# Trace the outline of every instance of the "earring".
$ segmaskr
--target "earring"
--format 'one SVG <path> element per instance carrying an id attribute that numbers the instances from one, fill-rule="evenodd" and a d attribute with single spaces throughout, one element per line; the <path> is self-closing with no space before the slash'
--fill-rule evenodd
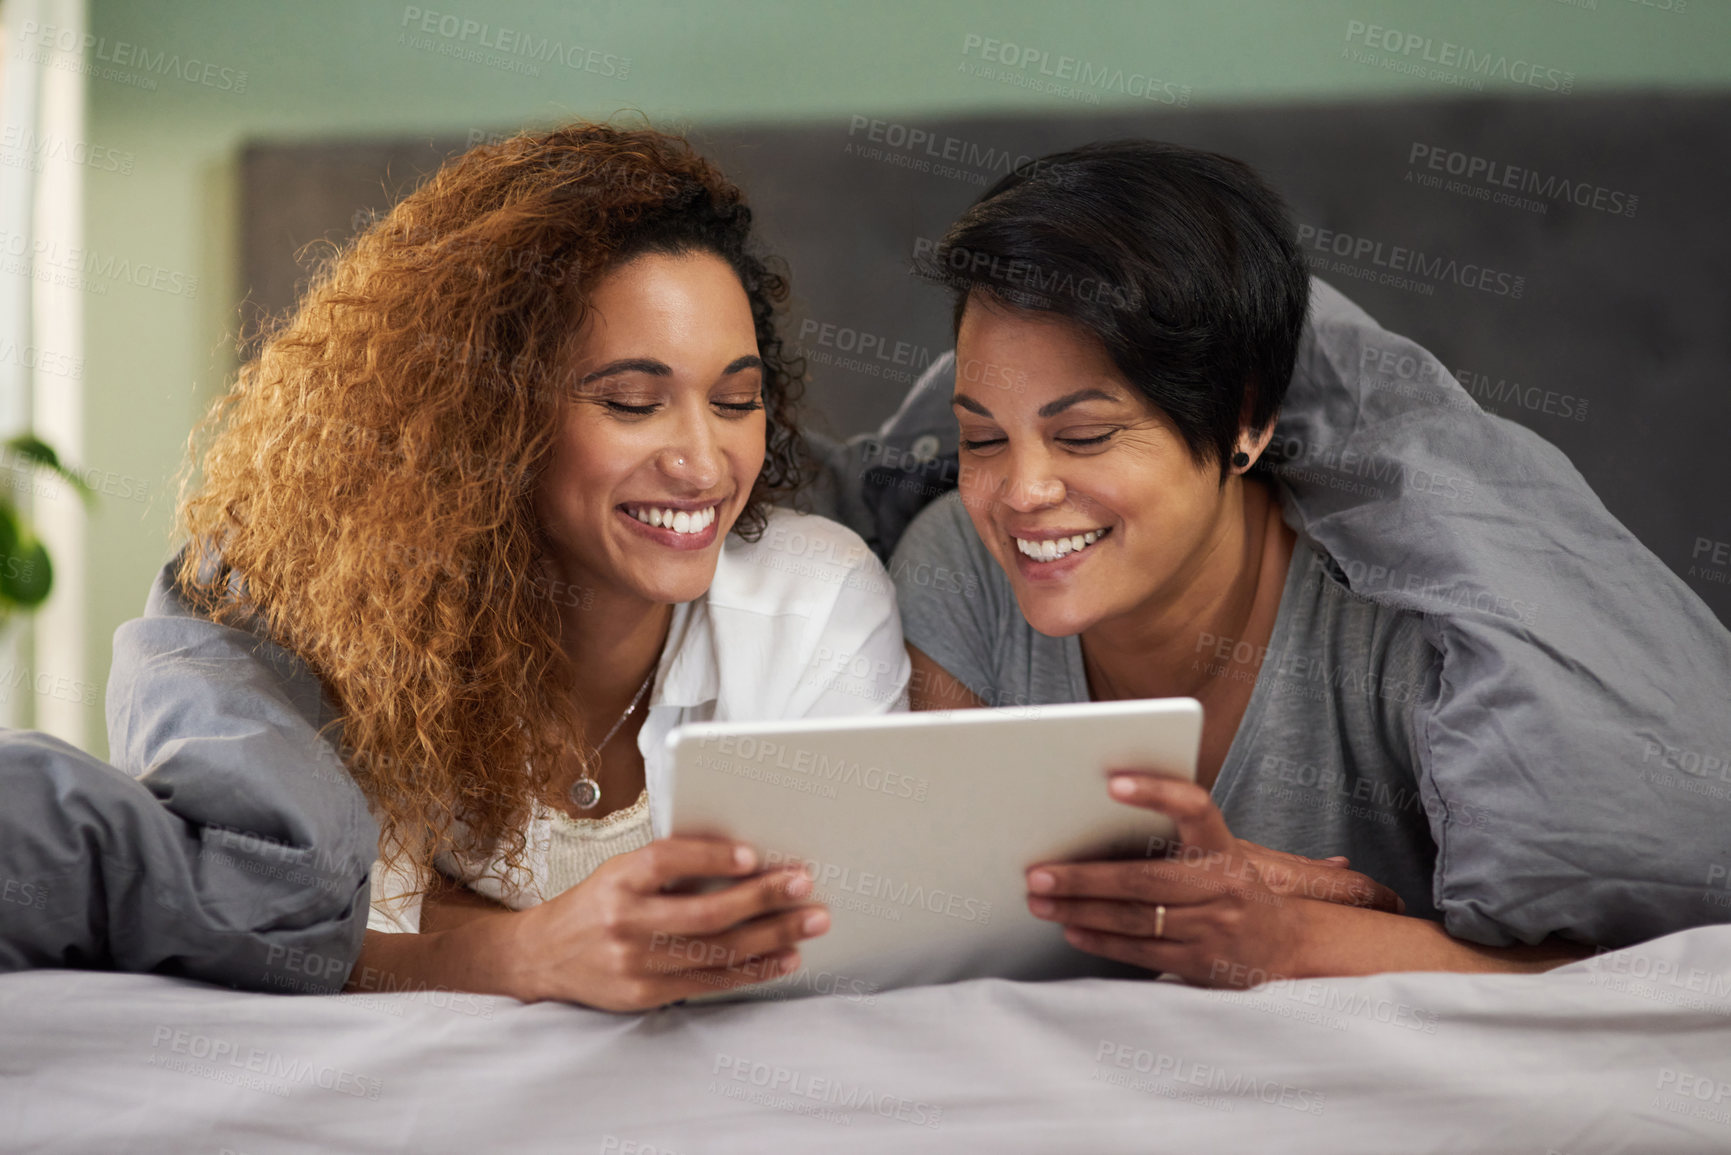
<path id="1" fill-rule="evenodd" d="M 1233 467 L 1242 469 L 1248 465 L 1250 461 L 1250 457 L 1246 452 L 1239 450 L 1232 455 L 1230 462 Z"/>

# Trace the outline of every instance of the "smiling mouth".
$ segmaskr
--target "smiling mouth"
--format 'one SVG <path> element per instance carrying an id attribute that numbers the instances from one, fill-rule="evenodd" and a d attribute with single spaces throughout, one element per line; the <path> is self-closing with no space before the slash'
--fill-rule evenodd
<path id="1" fill-rule="evenodd" d="M 693 510 L 679 509 L 649 505 L 627 504 L 621 506 L 624 512 L 646 525 L 656 528 L 667 529 L 679 534 L 700 534 L 715 523 L 719 505 L 712 505 Z"/>
<path id="2" fill-rule="evenodd" d="M 1089 548 L 1111 532 L 1110 526 L 1064 537 L 1035 540 L 1011 536 L 1018 551 L 1033 561 L 1039 563 L 1052 562 L 1065 558 Z"/>

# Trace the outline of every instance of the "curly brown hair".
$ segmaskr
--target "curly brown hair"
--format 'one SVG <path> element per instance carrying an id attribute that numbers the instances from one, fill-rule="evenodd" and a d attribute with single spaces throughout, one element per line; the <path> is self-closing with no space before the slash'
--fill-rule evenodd
<path id="1" fill-rule="evenodd" d="M 729 262 L 748 294 L 762 363 L 767 439 L 765 463 L 734 533 L 760 535 L 771 503 L 797 491 L 807 473 L 795 422 L 804 366 L 785 352 L 775 324 L 789 286 L 756 251 L 743 193 L 680 137 L 583 122 L 476 148 L 450 162 L 327 262 L 290 316 L 280 319 L 190 440 L 177 527 L 190 541 L 176 572 L 185 596 L 213 620 L 261 629 L 310 664 L 338 706 L 342 756 L 379 820 L 385 857 L 405 856 L 428 877 L 438 851 L 501 852 L 510 868 L 523 865 L 526 819 L 573 753 L 592 766 L 560 636 L 558 598 L 549 595 L 549 550 L 532 503 L 568 395 L 570 354 L 592 288 L 610 270 L 643 253 L 708 251 Z"/>

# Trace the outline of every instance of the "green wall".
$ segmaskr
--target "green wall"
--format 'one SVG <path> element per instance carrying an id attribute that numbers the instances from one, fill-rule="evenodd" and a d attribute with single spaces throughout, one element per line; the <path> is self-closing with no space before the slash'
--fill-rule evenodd
<path id="1" fill-rule="evenodd" d="M 1039 80 L 1041 67 L 1074 90 L 1085 66 L 1102 101 L 1135 102 L 1152 77 L 1154 100 L 1198 103 L 1454 96 L 1460 89 L 1362 60 L 1372 24 L 1400 36 L 1396 63 L 1465 50 L 1539 68 L 1539 88 L 1494 79 L 1486 90 L 1539 93 L 1571 72 L 1574 91 L 1726 85 L 1731 79 L 1731 7 L 1705 0 L 1598 0 L 1595 6 L 1548 1 L 1145 0 L 1133 3 L 734 0 L 730 3 L 523 0 L 405 3 L 335 0 L 91 0 L 89 142 L 132 154 L 131 172 L 89 171 L 86 179 L 88 251 L 165 270 L 162 289 L 117 283 L 87 295 L 84 462 L 147 487 L 149 501 L 107 498 L 91 519 L 88 676 L 105 684 L 113 628 L 139 613 L 152 575 L 170 551 L 174 475 L 191 425 L 234 367 L 229 351 L 236 324 L 236 154 L 243 141 L 494 129 L 639 109 L 660 125 L 1024 110 L 1069 113 L 1092 107 L 1073 92 L 1048 92 L 976 73 L 1028 53 L 1034 61 L 1012 74 Z M 540 76 L 501 67 L 521 64 L 520 38 L 557 44 L 569 60 L 538 65 Z M 100 717 L 91 721 L 87 745 L 106 753 Z"/>

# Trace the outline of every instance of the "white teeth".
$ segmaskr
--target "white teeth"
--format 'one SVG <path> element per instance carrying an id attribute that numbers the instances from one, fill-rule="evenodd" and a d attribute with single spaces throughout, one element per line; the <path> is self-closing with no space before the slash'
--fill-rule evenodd
<path id="1" fill-rule="evenodd" d="M 627 507 L 627 512 L 641 522 L 659 528 L 667 528 L 678 534 L 689 534 L 700 533 L 714 523 L 717 515 L 717 507 L 712 506 L 696 511 L 676 510 L 657 507 Z"/>
<path id="2" fill-rule="evenodd" d="M 1074 535 L 1064 538 L 1034 540 L 1014 538 L 1018 551 L 1036 561 L 1047 562 L 1060 559 L 1090 546 L 1100 539 L 1106 531 L 1102 529 Z"/>

